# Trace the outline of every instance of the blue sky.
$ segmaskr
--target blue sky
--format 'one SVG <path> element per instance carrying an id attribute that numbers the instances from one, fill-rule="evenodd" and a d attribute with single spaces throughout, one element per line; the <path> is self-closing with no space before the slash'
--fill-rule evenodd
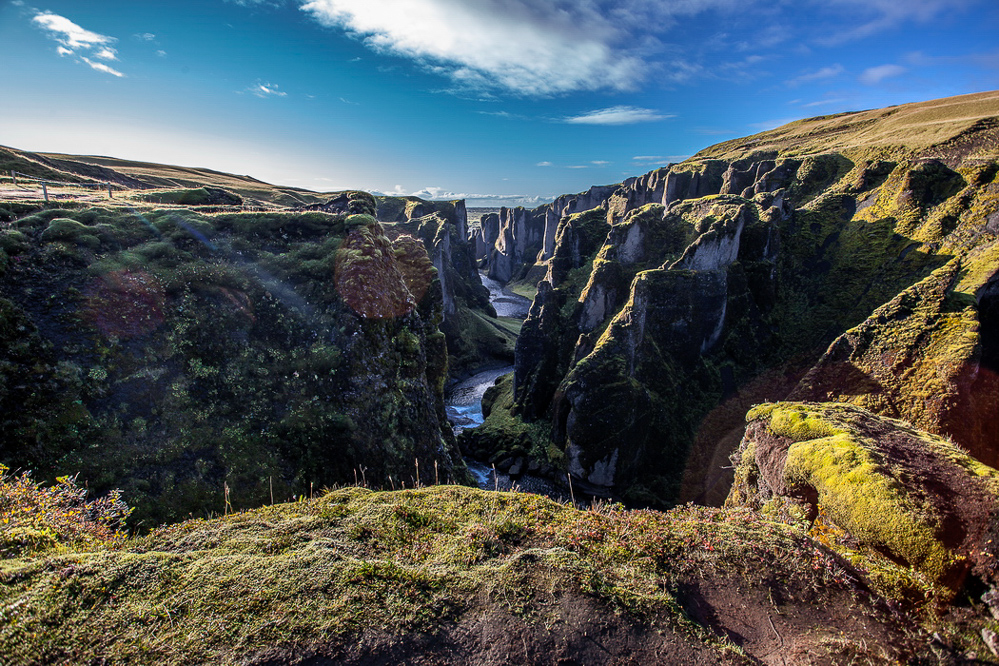
<path id="1" fill-rule="evenodd" d="M 248 174 L 269 182 L 323 191 L 353 188 L 443 198 L 466 197 L 472 205 L 527 204 L 621 180 L 682 159 L 711 144 L 810 116 L 871 108 L 999 88 L 999 4 L 992 0 L 397 0 L 257 0 L 137 1 L 0 0 L 0 144 L 37 151 L 97 154 Z"/>

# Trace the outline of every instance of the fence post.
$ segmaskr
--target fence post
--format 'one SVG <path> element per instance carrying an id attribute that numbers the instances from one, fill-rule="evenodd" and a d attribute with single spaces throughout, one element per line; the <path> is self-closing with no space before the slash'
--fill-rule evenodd
<path id="1" fill-rule="evenodd" d="M 108 198 L 111 199 L 113 195 L 112 194 L 112 186 L 110 182 L 107 183 L 108 194 Z"/>
<path id="2" fill-rule="evenodd" d="M 17 186 L 16 175 L 16 171 L 12 170 L 10 171 L 13 182 L 13 186 L 15 187 Z"/>
<path id="3" fill-rule="evenodd" d="M 45 182 L 42 183 L 44 199 L 47 203 L 49 200 L 47 190 L 47 186 Z"/>

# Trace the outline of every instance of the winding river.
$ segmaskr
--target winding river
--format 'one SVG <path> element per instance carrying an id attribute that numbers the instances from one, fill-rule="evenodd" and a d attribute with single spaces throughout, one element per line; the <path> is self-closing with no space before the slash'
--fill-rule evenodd
<path id="1" fill-rule="evenodd" d="M 480 372 L 450 388 L 446 400 L 447 414 L 457 433 L 466 428 L 473 428 L 481 425 L 484 419 L 482 412 L 481 400 L 486 390 L 493 385 L 496 379 L 514 370 L 513 365 L 487 369 Z M 525 319 L 531 306 L 531 301 L 506 289 L 504 285 L 480 272 L 480 278 L 490 293 L 490 300 L 499 316 Z M 493 477 L 493 470 L 485 463 L 465 458 L 468 466 L 481 488 L 510 487 L 510 479 L 501 473 L 498 480 Z"/>

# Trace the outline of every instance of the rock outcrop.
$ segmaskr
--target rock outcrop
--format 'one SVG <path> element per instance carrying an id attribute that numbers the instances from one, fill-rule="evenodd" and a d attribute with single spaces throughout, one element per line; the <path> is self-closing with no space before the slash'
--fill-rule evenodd
<path id="1" fill-rule="evenodd" d="M 918 596 L 935 587 L 942 599 L 950 598 L 962 588 L 971 574 L 987 585 L 995 584 L 998 571 L 995 517 L 999 511 L 999 472 L 974 459 L 952 442 L 911 427 L 908 423 L 878 416 L 853 405 L 830 403 L 767 403 L 749 412 L 747 432 L 736 455 L 736 480 L 726 505 L 746 506 L 810 522 L 812 535 L 825 541 L 864 573 L 869 583 L 888 597 Z M 900 570 L 897 563 L 909 567 L 911 571 Z"/>
<path id="2" fill-rule="evenodd" d="M 497 321 L 495 310 L 489 301 L 489 290 L 482 284 L 475 256 L 475 241 L 468 236 L 465 205 L 463 201 L 426 201 L 413 197 L 378 197 L 378 217 L 391 239 L 406 235 L 421 239 L 431 259 L 440 281 L 443 298 L 444 316 L 441 329 L 445 335 L 449 357 L 449 380 L 455 381 L 470 375 L 483 366 L 510 363 L 513 358 L 514 335 Z"/>

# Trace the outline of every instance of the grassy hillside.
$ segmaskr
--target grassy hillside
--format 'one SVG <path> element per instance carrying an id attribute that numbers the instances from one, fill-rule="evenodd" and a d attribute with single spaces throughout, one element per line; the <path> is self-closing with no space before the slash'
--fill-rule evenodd
<path id="1" fill-rule="evenodd" d="M 779 154 L 785 157 L 811 155 L 833 151 L 844 152 L 856 149 L 886 148 L 920 152 L 926 157 L 944 157 L 955 152 L 966 150 L 963 156 L 993 156 L 999 148 L 999 91 L 991 91 L 880 109 L 815 117 L 794 122 L 766 132 L 717 144 L 698 152 L 692 159 L 713 159 L 736 160 L 767 153 Z M 971 146 L 962 146 L 962 136 L 983 133 Z"/>
<path id="2" fill-rule="evenodd" d="M 297 188 L 272 185 L 248 176 L 229 174 L 209 169 L 174 166 L 134 161 L 102 156 L 84 156 L 53 153 L 34 153 L 7 147 L 0 147 L 0 176 L 8 176 L 10 169 L 36 177 L 69 182 L 88 181 L 109 181 L 129 190 L 165 190 L 194 189 L 206 187 L 224 189 L 239 195 L 253 205 L 264 206 L 296 207 L 322 203 L 329 197 L 320 193 Z M 130 198 L 126 192 L 121 194 L 126 199 Z"/>

